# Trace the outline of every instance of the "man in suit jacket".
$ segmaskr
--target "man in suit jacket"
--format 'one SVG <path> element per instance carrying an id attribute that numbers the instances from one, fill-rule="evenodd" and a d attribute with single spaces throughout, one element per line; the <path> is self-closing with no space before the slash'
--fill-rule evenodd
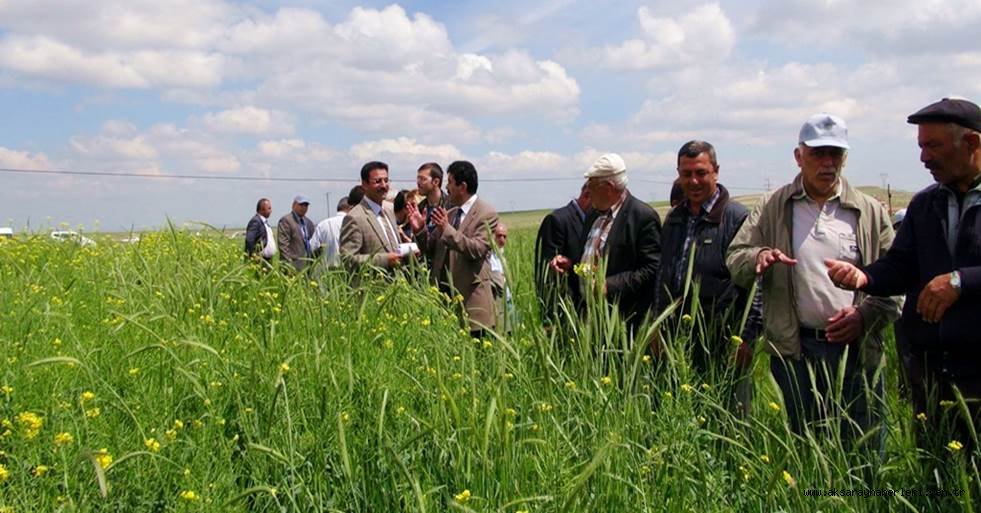
<path id="1" fill-rule="evenodd" d="M 293 200 L 291 212 L 280 219 L 277 228 L 277 240 L 280 248 L 281 262 L 290 264 L 297 271 L 302 271 L 311 260 L 313 255 L 310 246 L 310 240 L 315 230 L 315 225 L 306 215 L 309 207 L 310 201 L 306 196 L 298 195 Z"/>
<path id="2" fill-rule="evenodd" d="M 652 308 L 656 281 L 660 263 L 660 241 L 661 223 L 658 214 L 647 204 L 631 195 L 627 189 L 627 175 L 625 163 L 619 155 L 610 153 L 600 157 L 585 174 L 593 210 L 586 222 L 588 229 L 581 257 L 575 261 L 565 254 L 554 257 L 550 265 L 557 273 L 569 273 L 577 263 L 589 264 L 591 269 L 597 269 L 605 258 L 606 272 L 604 278 L 595 282 L 598 292 L 608 300 L 619 304 L 620 312 L 634 330 Z M 595 293 L 588 289 L 589 280 L 581 280 L 580 290 L 588 295 Z"/>
<path id="3" fill-rule="evenodd" d="M 362 166 L 361 175 L 364 197 L 360 203 L 352 209 L 344 219 L 341 229 L 340 246 L 341 259 L 354 270 L 364 265 L 368 264 L 385 269 L 392 269 L 402 264 L 403 257 L 399 250 L 400 241 L 396 228 L 397 224 L 391 212 L 382 206 L 389 189 L 389 173 L 387 163 L 373 161 Z"/>
<path id="4" fill-rule="evenodd" d="M 572 200 L 565 206 L 553 211 L 544 218 L 538 231 L 535 246 L 535 283 L 542 310 L 542 321 L 549 326 L 560 313 L 558 309 L 558 300 L 563 297 L 569 297 L 575 305 L 580 301 L 578 277 L 573 273 L 558 275 L 548 271 L 550 261 L 557 255 L 566 255 L 573 260 L 578 260 L 581 256 L 586 233 L 585 222 L 587 215 L 591 208 L 588 188 L 584 182 L 579 197 Z"/>
<path id="5" fill-rule="evenodd" d="M 477 171 L 471 162 L 457 160 L 448 167 L 447 191 L 452 208 L 448 211 L 439 206 L 433 211 L 432 218 L 435 228 L 431 233 L 426 229 L 424 216 L 414 208 L 410 214 L 410 222 L 422 251 L 432 250 L 433 258 L 432 277 L 444 291 L 452 295 L 459 292 L 469 318 L 469 326 L 472 336 L 479 337 L 488 329 L 494 329 L 496 324 L 495 302 L 492 290 L 490 263 L 488 257 L 491 253 L 490 234 L 498 224 L 498 217 L 494 208 L 476 195 L 478 183 Z"/>
<path id="6" fill-rule="evenodd" d="M 257 202 L 256 213 L 249 221 L 246 228 L 245 247 L 245 251 L 247 258 L 252 259 L 262 258 L 265 262 L 269 263 L 276 252 L 276 241 L 271 228 L 268 224 L 268 218 L 272 211 L 271 202 L 268 198 L 262 198 Z"/>

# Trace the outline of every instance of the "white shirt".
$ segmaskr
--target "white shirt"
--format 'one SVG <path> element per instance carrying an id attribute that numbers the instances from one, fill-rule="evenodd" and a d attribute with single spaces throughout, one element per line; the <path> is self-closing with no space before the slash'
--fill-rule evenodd
<path id="1" fill-rule="evenodd" d="M 459 207 L 462 212 L 459 223 L 459 227 L 463 225 L 464 220 L 469 212 L 472 208 L 477 199 L 477 195 L 474 194 L 462 205 Z M 452 218 L 451 220 L 452 224 Z"/>
<path id="2" fill-rule="evenodd" d="M 340 261 L 339 251 L 338 253 L 340 232 L 343 220 L 347 214 L 343 211 L 334 216 L 323 220 L 317 225 L 310 243 L 312 252 L 322 247 L 324 248 L 323 252 L 324 260 L 328 267 L 339 265 Z"/>
<path id="3" fill-rule="evenodd" d="M 381 229 L 384 236 L 390 247 L 397 251 L 400 241 L 394 227 L 383 213 L 383 207 L 367 197 L 363 198 L 372 210 L 376 217 L 376 221 Z"/>
<path id="4" fill-rule="evenodd" d="M 792 268 L 799 320 L 802 326 L 814 329 L 825 329 L 828 319 L 841 309 L 853 305 L 855 293 L 835 287 L 828 276 L 824 260 L 829 259 L 843 260 L 853 264 L 860 263 L 860 255 L 856 238 L 857 216 L 855 212 L 841 207 L 841 202 L 837 195 L 827 200 L 822 208 L 813 200 L 805 195 L 794 197 L 793 210 L 793 249 L 797 264 Z"/>
<path id="5" fill-rule="evenodd" d="M 262 222 L 266 232 L 266 243 L 262 251 L 262 256 L 267 259 L 272 258 L 276 253 L 277 249 L 275 236 L 271 228 L 268 223 L 268 219 L 260 214 L 259 216 Z"/>

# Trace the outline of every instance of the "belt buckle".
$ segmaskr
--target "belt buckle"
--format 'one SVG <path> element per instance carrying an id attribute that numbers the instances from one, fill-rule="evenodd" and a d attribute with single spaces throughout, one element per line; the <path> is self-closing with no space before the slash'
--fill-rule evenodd
<path id="1" fill-rule="evenodd" d="M 828 341 L 825 330 L 814 329 L 814 339 L 820 342 L 828 342 Z"/>

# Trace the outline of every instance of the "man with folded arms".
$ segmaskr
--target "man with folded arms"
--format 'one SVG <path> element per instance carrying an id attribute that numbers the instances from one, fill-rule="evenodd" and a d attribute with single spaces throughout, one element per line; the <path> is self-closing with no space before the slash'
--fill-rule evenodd
<path id="1" fill-rule="evenodd" d="M 921 160 L 937 183 L 919 192 L 909 205 L 892 247 L 874 263 L 862 267 L 836 259 L 827 262 L 829 277 L 842 287 L 880 296 L 906 294 L 906 301 L 897 331 L 905 346 L 904 364 L 918 427 L 918 443 L 923 448 L 936 453 L 939 447 L 930 443 L 975 445 L 970 424 L 981 427 L 981 326 L 978 319 L 981 314 L 981 107 L 967 100 L 944 99 L 908 116 L 908 122 L 917 125 Z M 949 417 L 954 417 L 954 441 L 942 435 L 939 429 Z M 965 399 L 971 419 L 965 419 L 956 405 L 955 387 Z M 942 402 L 950 408 L 937 408 Z"/>
<path id="2" fill-rule="evenodd" d="M 870 431 L 881 427 L 884 388 L 882 373 L 877 372 L 882 363 L 882 328 L 898 316 L 898 299 L 877 298 L 836 288 L 827 275 L 824 260 L 831 258 L 864 265 L 875 261 L 892 244 L 893 234 L 890 217 L 878 201 L 854 188 L 840 175 L 847 159 L 847 129 L 842 119 L 828 114 L 815 114 L 802 126 L 794 156 L 801 171 L 793 181 L 761 199 L 732 241 L 727 254 L 727 264 L 736 284 L 748 289 L 762 275 L 763 319 L 771 372 L 782 393 L 792 430 L 802 434 L 806 423 L 840 416 L 841 438 L 854 440 L 868 433 L 876 450 L 882 447 L 884 431 L 872 437 Z M 843 386 L 837 393 L 839 378 Z"/>

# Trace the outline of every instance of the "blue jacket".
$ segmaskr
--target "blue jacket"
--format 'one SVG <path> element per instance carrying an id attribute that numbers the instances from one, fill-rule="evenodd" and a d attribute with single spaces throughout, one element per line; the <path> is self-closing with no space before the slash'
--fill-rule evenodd
<path id="1" fill-rule="evenodd" d="M 696 222 L 694 235 L 695 255 L 692 277 L 700 281 L 699 296 L 701 307 L 712 314 L 713 318 L 733 328 L 737 326 L 749 300 L 748 291 L 734 283 L 726 264 L 726 253 L 730 243 L 749 214 L 748 208 L 730 199 L 728 191 L 719 184 L 720 195 L 710 212 L 701 220 Z M 684 202 L 667 214 L 661 237 L 662 255 L 656 290 L 657 298 L 655 311 L 659 312 L 684 292 L 678 287 L 675 278 L 679 266 L 687 270 L 688 261 L 680 256 L 687 234 L 687 226 L 691 215 Z M 749 313 L 746 325 L 741 333 L 722 333 L 740 335 L 747 343 L 758 337 L 762 329 L 762 304 L 758 292 Z M 684 311 L 690 309 L 686 303 Z"/>
<path id="2" fill-rule="evenodd" d="M 950 254 L 945 237 L 947 221 L 947 201 L 948 193 L 935 184 L 916 194 L 907 209 L 907 213 L 891 248 L 881 258 L 864 269 L 870 280 L 864 292 L 881 296 L 906 294 L 906 300 L 901 317 L 897 325 L 914 354 L 927 355 L 935 362 L 938 357 L 943 370 L 954 376 L 968 377 L 981 374 L 981 244 L 981 205 L 969 206 L 963 214 L 956 240 L 954 256 Z M 926 284 L 936 276 L 951 273 L 954 269 L 961 273 L 962 289 L 960 297 L 945 313 L 939 323 L 926 323 L 916 311 L 918 296 Z"/>

